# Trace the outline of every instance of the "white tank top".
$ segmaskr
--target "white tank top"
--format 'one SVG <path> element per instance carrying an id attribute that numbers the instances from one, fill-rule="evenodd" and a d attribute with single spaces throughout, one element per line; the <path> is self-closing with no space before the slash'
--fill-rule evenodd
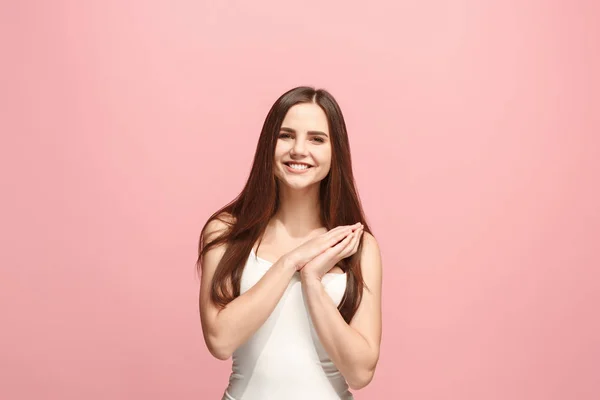
<path id="1" fill-rule="evenodd" d="M 353 400 L 346 381 L 330 359 L 319 339 L 311 320 L 303 295 L 299 273 L 295 273 L 277 305 L 263 325 L 242 345 L 232 354 L 233 364 L 228 386 L 222 399 L 227 400 L 301 400 L 340 400 Z M 241 277 L 240 293 L 243 294 L 259 281 L 273 263 L 256 256 L 255 252 L 251 251 Z M 328 273 L 322 279 L 325 290 L 337 306 L 340 302 L 346 289 L 346 274 Z"/>

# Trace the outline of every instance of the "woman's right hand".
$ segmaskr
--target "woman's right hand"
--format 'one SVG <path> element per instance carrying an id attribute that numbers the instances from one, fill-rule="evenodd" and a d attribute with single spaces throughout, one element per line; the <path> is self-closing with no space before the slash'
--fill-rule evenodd
<path id="1" fill-rule="evenodd" d="M 301 270 L 304 266 L 313 259 L 345 238 L 355 230 L 361 226 L 361 223 L 355 223 L 357 224 L 340 226 L 334 228 L 307 241 L 295 249 L 285 255 L 285 256 L 297 271 Z"/>

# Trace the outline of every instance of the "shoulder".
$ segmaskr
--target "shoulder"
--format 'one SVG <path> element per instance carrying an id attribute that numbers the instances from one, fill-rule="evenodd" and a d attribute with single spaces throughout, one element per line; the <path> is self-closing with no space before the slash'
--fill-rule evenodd
<path id="1" fill-rule="evenodd" d="M 230 229 L 235 222 L 235 218 L 231 214 L 223 212 L 216 216 L 212 217 L 207 222 L 204 227 L 202 233 L 206 241 L 209 241 L 221 235 Z"/>
<path id="2" fill-rule="evenodd" d="M 382 265 L 380 247 L 375 237 L 370 232 L 363 232 L 363 243 L 360 261 L 363 274 L 365 278 L 370 277 L 376 277 L 381 275 Z"/>
<path id="3" fill-rule="evenodd" d="M 235 222 L 235 218 L 227 213 L 221 213 L 211 217 L 204 226 L 201 237 L 202 248 L 201 265 L 202 263 L 203 276 L 208 271 L 211 277 L 217 266 L 227 247 L 227 244 L 221 240 L 227 233 Z"/>
<path id="4" fill-rule="evenodd" d="M 366 257 L 371 257 L 380 254 L 380 250 L 379 245 L 376 239 L 372 234 L 368 232 L 363 232 L 363 249 L 361 255 L 363 257 L 368 256 Z"/>

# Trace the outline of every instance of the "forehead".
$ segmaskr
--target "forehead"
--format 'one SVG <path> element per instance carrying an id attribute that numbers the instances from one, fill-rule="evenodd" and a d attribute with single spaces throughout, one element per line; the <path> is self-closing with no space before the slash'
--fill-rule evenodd
<path id="1" fill-rule="evenodd" d="M 312 103 L 302 103 L 293 106 L 289 109 L 282 123 L 282 127 L 291 128 L 297 131 L 321 131 L 327 133 L 329 133 L 327 117 L 322 108 L 316 104 Z"/>

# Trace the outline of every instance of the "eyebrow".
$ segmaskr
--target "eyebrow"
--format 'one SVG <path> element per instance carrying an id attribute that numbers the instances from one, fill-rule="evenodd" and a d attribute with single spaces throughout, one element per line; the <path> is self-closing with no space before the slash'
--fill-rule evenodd
<path id="1" fill-rule="evenodd" d="M 329 136 L 325 133 L 321 131 L 308 131 L 307 133 L 310 135 L 315 135 L 328 137 Z M 281 127 L 280 131 L 283 131 L 291 133 L 296 133 L 296 131 L 294 129 L 285 127 Z"/>

